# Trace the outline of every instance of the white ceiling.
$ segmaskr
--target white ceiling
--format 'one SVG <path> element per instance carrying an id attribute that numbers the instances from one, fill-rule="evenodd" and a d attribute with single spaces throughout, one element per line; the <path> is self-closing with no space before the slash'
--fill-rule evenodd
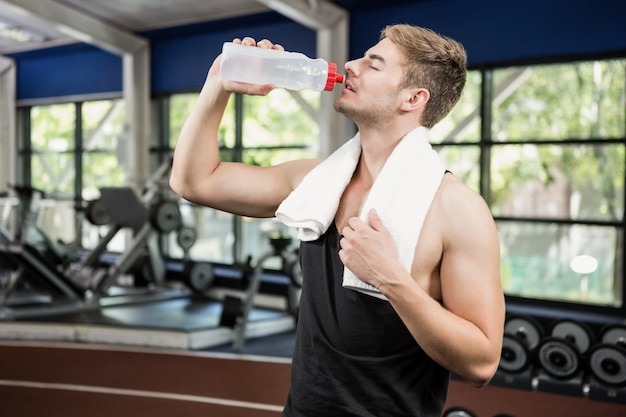
<path id="1" fill-rule="evenodd" d="M 48 6 L 64 6 L 103 22 L 112 27 L 132 33 L 162 28 L 247 15 L 269 11 L 278 4 L 300 4 L 305 8 L 314 8 L 326 0 L 0 0 L 0 55 L 32 49 L 37 49 L 77 41 L 67 31 L 54 26 L 45 18 Z M 380 3 L 375 0 L 338 0 L 328 2 L 350 10 L 373 7 Z M 31 36 L 30 40 L 19 41 L 6 36 L 9 32 L 20 37 L 18 30 L 25 30 L 24 36 Z M 409 0 L 384 0 L 385 5 L 411 2 Z"/>
<path id="2" fill-rule="evenodd" d="M 42 5 L 46 2 L 64 5 L 118 28 L 132 33 L 161 28 L 239 16 L 267 11 L 268 7 L 255 0 L 37 0 Z M 76 42 L 73 38 L 45 20 L 32 13 L 25 13 L 20 6 L 20 0 L 0 0 L 0 54 L 40 48 L 65 43 Z M 20 41 L 3 35 L 6 30 L 22 29 L 31 34 L 35 34 L 35 39 L 28 41 Z"/>

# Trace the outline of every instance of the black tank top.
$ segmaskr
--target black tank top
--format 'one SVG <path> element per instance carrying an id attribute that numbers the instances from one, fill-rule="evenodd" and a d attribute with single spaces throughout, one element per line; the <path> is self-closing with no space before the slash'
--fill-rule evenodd
<path id="1" fill-rule="evenodd" d="M 334 223 L 319 240 L 301 243 L 301 259 L 303 274 L 303 289 L 301 297 L 296 343 L 293 359 L 291 387 L 283 416 L 288 417 L 379 417 L 440 416 L 445 402 L 450 374 L 426 355 L 416 342 L 392 307 L 389 302 L 342 287 L 343 265 L 338 257 L 339 237 Z"/>

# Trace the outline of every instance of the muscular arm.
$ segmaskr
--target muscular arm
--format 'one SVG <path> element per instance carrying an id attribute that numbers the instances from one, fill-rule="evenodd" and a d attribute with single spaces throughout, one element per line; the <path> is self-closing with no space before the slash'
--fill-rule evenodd
<path id="1" fill-rule="evenodd" d="M 339 253 L 346 265 L 362 279 L 378 288 L 388 299 L 423 350 L 435 361 L 476 386 L 481 386 L 488 382 L 496 371 L 500 359 L 505 309 L 499 271 L 500 260 L 498 235 L 492 218 L 482 199 L 461 185 L 454 184 L 437 197 L 426 220 L 429 224 L 428 237 L 440 262 L 432 262 L 432 269 L 439 272 L 439 283 L 441 302 L 426 291 L 430 280 L 411 276 L 397 261 L 394 245 L 379 218 L 371 216 L 369 227 L 356 218 L 350 219 L 351 230 L 344 230 L 346 253 Z"/>
<path id="2" fill-rule="evenodd" d="M 256 85 L 223 81 L 219 76 L 221 58 L 217 57 L 210 69 L 206 81 L 195 104 L 182 129 L 176 145 L 170 181 L 171 188 L 182 197 L 194 203 L 222 210 L 236 214 L 254 217 L 271 217 L 280 203 L 319 161 L 313 160 L 293 161 L 271 167 L 258 167 L 237 163 L 221 162 L 219 154 L 218 131 L 227 103 L 232 92 L 254 95 L 266 95 L 273 89 L 273 85 Z M 267 39 L 258 43 L 258 47 L 282 49 L 279 45 L 272 45 Z M 252 38 L 244 38 L 242 44 L 253 46 L 257 44 Z"/>

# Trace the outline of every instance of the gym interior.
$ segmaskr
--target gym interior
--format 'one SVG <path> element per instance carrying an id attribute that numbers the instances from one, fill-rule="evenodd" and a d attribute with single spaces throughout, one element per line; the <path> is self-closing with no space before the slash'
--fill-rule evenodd
<path id="1" fill-rule="evenodd" d="M 5 416 L 279 416 L 286 397 L 301 283 L 297 237 L 274 219 L 250 219 L 194 205 L 176 196 L 168 185 L 173 149 L 182 125 L 203 84 L 208 69 L 226 41 L 245 36 L 271 39 L 289 50 L 339 63 L 361 56 L 388 23 L 413 23 L 460 40 L 468 52 L 468 80 L 460 103 L 432 131 L 432 142 L 450 170 L 484 197 L 496 221 L 501 240 L 501 276 L 507 302 L 503 346 L 498 372 L 487 386 L 475 389 L 453 375 L 444 417 L 626 416 L 626 313 L 624 288 L 626 165 L 626 3 L 622 0 L 530 0 L 523 2 L 440 0 L 226 0 L 0 0 L 0 415 Z M 263 166 L 297 158 L 327 156 L 354 133 L 354 127 L 331 106 L 338 92 L 276 90 L 263 100 L 233 94 L 220 133 L 221 158 Z"/>

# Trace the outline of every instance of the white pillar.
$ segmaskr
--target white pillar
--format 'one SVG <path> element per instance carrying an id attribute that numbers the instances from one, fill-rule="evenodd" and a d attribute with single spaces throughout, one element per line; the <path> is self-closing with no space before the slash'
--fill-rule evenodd
<path id="1" fill-rule="evenodd" d="M 316 30 L 317 38 L 317 56 L 326 60 L 337 63 L 339 71 L 343 73 L 343 66 L 348 58 L 348 15 L 347 11 L 325 0 L 257 0 L 257 1 L 307 27 Z M 320 111 L 318 117 L 320 132 L 320 156 L 325 158 L 354 134 L 354 127 L 351 121 L 334 110 L 334 100 L 338 96 L 341 84 L 332 93 L 326 92 L 321 93 Z"/>
<path id="2" fill-rule="evenodd" d="M 126 166 L 132 167 L 132 171 L 128 172 L 130 185 L 136 185 L 149 177 L 149 155 L 150 123 L 149 111 L 150 90 L 149 45 L 147 40 L 113 26 L 75 9 L 51 0 L 0 0 L 1 6 L 29 16 L 29 18 L 40 21 L 44 24 L 51 25 L 61 32 L 81 42 L 92 45 L 122 57 L 123 61 L 123 95 L 126 102 L 128 138 L 128 142 L 122 145 L 131 162 Z"/>
<path id="3" fill-rule="evenodd" d="M 15 125 L 16 121 L 16 69 L 14 61 L 6 57 L 0 56 L 0 190 L 6 190 L 7 184 L 11 183 L 15 183 L 16 173 L 15 163 L 16 157 L 16 129 Z"/>

